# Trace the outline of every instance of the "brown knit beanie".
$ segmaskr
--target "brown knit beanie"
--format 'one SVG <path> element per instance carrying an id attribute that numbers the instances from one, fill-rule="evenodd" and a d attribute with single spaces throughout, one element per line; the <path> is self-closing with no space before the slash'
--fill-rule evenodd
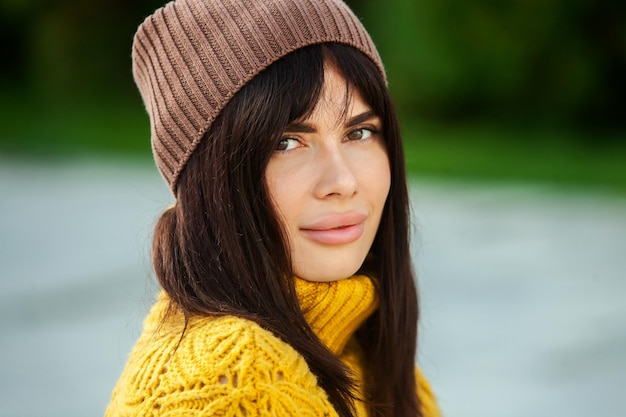
<path id="1" fill-rule="evenodd" d="M 375 63 L 384 77 L 384 69 L 375 46 L 359 20 L 341 0 L 176 0 L 159 9 L 141 24 L 134 38 L 132 54 L 134 78 L 150 116 L 152 148 L 157 167 L 175 195 L 179 176 L 190 156 L 219 113 L 238 90 L 266 67 L 294 50 L 313 44 L 332 42 L 349 45 L 361 51 Z"/>

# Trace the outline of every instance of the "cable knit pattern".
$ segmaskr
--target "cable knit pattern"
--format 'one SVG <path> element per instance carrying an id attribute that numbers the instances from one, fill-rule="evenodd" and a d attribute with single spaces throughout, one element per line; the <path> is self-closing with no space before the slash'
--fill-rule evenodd
<path id="1" fill-rule="evenodd" d="M 144 323 L 144 329 L 114 390 L 105 417 L 156 416 L 178 417 L 217 416 L 331 416 L 337 415 L 307 364 L 297 351 L 254 322 L 236 317 L 193 317 L 182 340 L 180 336 L 184 323 L 182 314 L 171 315 L 163 322 L 168 302 L 167 296 L 162 292 Z M 345 280 L 328 283 L 312 283 L 296 278 L 295 284 L 305 317 L 318 336 L 356 375 L 358 384 L 362 376 L 363 354 L 352 335 L 357 328 L 376 309 L 377 301 L 374 286 L 368 277 L 356 276 Z M 420 397 L 427 417 L 438 417 L 439 413 L 427 383 L 417 370 Z M 367 412 L 363 404 L 356 402 L 357 416 L 366 416 Z"/>

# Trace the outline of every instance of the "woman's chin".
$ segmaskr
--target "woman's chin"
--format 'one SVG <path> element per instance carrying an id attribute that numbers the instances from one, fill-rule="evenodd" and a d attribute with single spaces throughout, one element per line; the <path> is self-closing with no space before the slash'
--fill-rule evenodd
<path id="1" fill-rule="evenodd" d="M 340 268 L 327 266 L 325 267 L 304 270 L 300 270 L 295 265 L 294 270 L 295 275 L 302 279 L 312 282 L 329 282 L 342 280 L 351 277 L 356 274 L 361 265 L 359 265 L 352 268 L 344 265 Z"/>

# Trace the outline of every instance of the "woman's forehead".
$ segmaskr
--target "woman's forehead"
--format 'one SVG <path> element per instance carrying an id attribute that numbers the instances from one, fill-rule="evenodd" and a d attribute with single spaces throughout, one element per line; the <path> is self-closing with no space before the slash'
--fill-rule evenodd
<path id="1" fill-rule="evenodd" d="M 314 121 L 321 118 L 322 116 L 334 118 L 333 122 L 337 125 L 341 125 L 355 114 L 361 114 L 372 110 L 370 105 L 365 102 L 358 90 L 346 80 L 344 76 L 333 66 L 325 63 L 324 68 L 324 82 L 322 86 L 322 90 L 317 102 L 312 112 L 301 121 Z"/>

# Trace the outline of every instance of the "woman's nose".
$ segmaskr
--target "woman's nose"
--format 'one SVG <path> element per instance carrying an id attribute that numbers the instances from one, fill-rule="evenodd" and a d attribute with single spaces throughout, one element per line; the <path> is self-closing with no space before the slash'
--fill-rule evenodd
<path id="1" fill-rule="evenodd" d="M 358 188 L 358 178 L 348 158 L 344 155 L 339 147 L 325 150 L 318 155 L 320 159 L 318 176 L 314 191 L 316 198 L 339 197 L 350 197 L 356 193 Z"/>

